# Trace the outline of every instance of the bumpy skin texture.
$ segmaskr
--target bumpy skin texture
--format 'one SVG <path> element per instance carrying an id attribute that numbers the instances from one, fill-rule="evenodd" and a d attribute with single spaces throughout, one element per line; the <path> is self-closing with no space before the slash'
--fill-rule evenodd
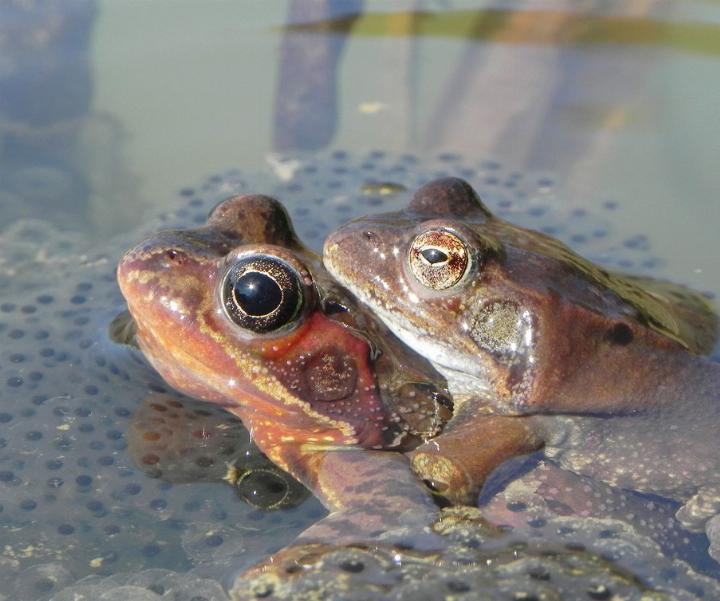
<path id="1" fill-rule="evenodd" d="M 465 181 L 449 177 L 420 187 L 406 211 L 369 216 L 347 223 L 326 240 L 323 259 L 330 272 L 373 309 L 400 338 L 430 359 L 447 378 L 455 403 L 455 415 L 441 436 L 414 451 L 414 468 L 423 476 L 438 483 L 454 501 L 471 499 L 487 472 L 487 462 L 478 473 L 474 465 L 478 447 L 495 438 L 497 425 L 521 421 L 528 430 L 528 449 L 545 442 L 548 452 L 565 466 L 616 485 L 667 495 L 684 501 L 717 484 L 719 444 L 713 432 L 718 422 L 720 375 L 718 365 L 697 355 L 710 351 L 717 336 L 717 317 L 702 296 L 672 284 L 610 273 L 577 255 L 557 240 L 495 218 Z M 692 515 L 712 513 L 708 503 L 694 501 Z M 427 240 L 438 242 L 449 258 L 446 264 Z M 445 271 L 427 275 L 433 260 Z M 454 249 L 460 239 L 468 263 Z M 360 255 L 369 258 L 360 266 L 351 259 Z M 686 524 L 700 526 L 703 518 L 687 519 Z M 442 239 L 449 238 L 453 244 L 443 246 Z M 424 264 L 418 248 L 428 256 Z M 521 449 L 511 444 L 510 453 Z"/>
<path id="2" fill-rule="evenodd" d="M 443 380 L 426 361 L 412 354 L 370 315 L 356 307 L 354 299 L 327 275 L 318 257 L 300 243 L 281 204 L 265 196 L 241 196 L 228 199 L 213 210 L 205 227 L 192 230 L 160 232 L 127 252 L 118 266 L 118 280 L 136 325 L 139 345 L 156 369 L 175 388 L 194 397 L 215 403 L 241 418 L 261 451 L 313 491 L 329 509 L 344 512 L 336 527 L 345 530 L 350 519 L 357 535 L 358 528 L 373 531 L 388 520 L 425 519 L 434 512 L 433 500 L 411 473 L 403 455 L 378 451 L 411 449 L 439 432 L 449 414 Z M 225 308 L 228 301 L 221 293 L 227 274 L 242 261 L 257 256 L 282 261 L 295 277 L 303 299 L 294 317 L 276 330 L 258 334 L 238 325 Z M 318 536 L 332 535 L 335 529 L 331 520 L 313 528 Z"/>

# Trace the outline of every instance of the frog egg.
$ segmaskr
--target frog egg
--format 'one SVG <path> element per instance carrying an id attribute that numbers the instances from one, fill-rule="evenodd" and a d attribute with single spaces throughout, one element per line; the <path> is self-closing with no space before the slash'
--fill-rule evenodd
<path id="1" fill-rule="evenodd" d="M 322 154 L 270 156 L 266 171 L 249 175 L 232 168 L 180 191 L 177 210 L 145 223 L 140 230 L 93 247 L 79 234 L 61 232 L 41 220 L 22 220 L 5 226 L 0 234 L 0 541 L 0 582 L 17 582 L 23 593 L 10 598 L 67 600 L 187 598 L 226 599 L 219 582 L 288 543 L 299 532 L 325 514 L 312 498 L 284 511 L 262 512 L 241 501 L 233 488 L 222 482 L 169 482 L 134 462 L 130 435 L 137 410 L 149 394 L 165 394 L 169 390 L 138 352 L 108 340 L 107 326 L 124 307 L 113 273 L 119 256 L 131 244 L 158 228 L 192 228 L 204 222 L 211 207 L 235 193 L 265 193 L 285 203 L 303 240 L 318 251 L 326 234 L 341 223 L 368 212 L 401 209 L 418 186 L 442 174 L 467 178 L 494 212 L 519 224 L 551 233 L 589 257 L 612 267 L 628 267 L 661 276 L 663 263 L 640 235 L 620 236 L 613 226 L 618 203 L 602 198 L 582 209 L 563 200 L 561 188 L 548 174 L 519 173 L 493 160 L 470 160 L 447 153 L 432 160 L 374 150 L 360 156 L 339 150 Z M 168 470 L 178 479 L 215 479 L 220 463 L 215 455 L 178 442 L 183 428 L 169 425 L 168 460 L 188 451 L 191 463 L 177 462 Z M 428 571 L 423 590 L 471 598 L 480 585 L 499 586 L 500 576 L 483 577 L 445 568 Z M 617 534 L 603 544 L 640 550 L 632 568 L 639 577 L 684 590 L 674 598 L 693 598 L 692 583 L 663 576 L 664 562 L 643 547 L 622 547 L 630 534 L 616 526 Z M 553 538 L 556 515 L 541 516 L 529 505 L 513 515 L 526 517 L 511 530 L 516 540 Z M 352 573 L 358 565 L 353 551 L 340 549 L 327 573 L 312 572 L 319 582 Z M 562 544 L 581 544 L 591 550 L 608 528 L 592 530 L 579 528 L 562 536 Z M 393 580 L 387 598 L 420 598 L 417 586 Z M 595 583 L 593 573 L 587 571 L 577 580 L 580 600 Z M 519 494 L 504 499 L 505 505 L 526 501 Z M 357 582 L 372 573 L 370 557 Z M 468 543 L 455 552 L 458 559 L 475 545 Z M 165 588 L 148 589 L 152 577 Z M 212 413 L 210 423 L 221 423 L 220 414 Z M 704 598 L 720 597 L 711 587 Z M 508 589 L 515 595 L 532 590 Z"/>

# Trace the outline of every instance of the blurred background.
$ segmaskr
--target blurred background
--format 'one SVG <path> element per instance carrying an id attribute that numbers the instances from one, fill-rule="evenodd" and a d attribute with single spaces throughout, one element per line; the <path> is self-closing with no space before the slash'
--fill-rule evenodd
<path id="1" fill-rule="evenodd" d="M 6 224 L 20 217 L 40 217 L 95 241 L 133 229 L 148 217 L 177 204 L 177 190 L 230 167 L 252 170 L 266 166 L 276 154 L 341 149 L 355 154 L 375 150 L 427 158 L 446 151 L 476 160 L 496 160 L 513 170 L 548 174 L 574 205 L 618 202 L 617 230 L 646 233 L 655 249 L 667 248 L 668 273 L 707 289 L 720 280 L 715 244 L 720 216 L 720 3 L 716 0 L 531 1 L 405 0 L 206 1 L 176 0 L 4 0 L 0 5 L 0 222 Z"/>

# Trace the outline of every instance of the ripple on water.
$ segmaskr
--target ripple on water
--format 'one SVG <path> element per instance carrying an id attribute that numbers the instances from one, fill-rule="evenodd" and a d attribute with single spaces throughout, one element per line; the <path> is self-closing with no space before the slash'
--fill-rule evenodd
<path id="1" fill-rule="evenodd" d="M 213 482 L 181 483 L 183 474 L 187 480 L 217 480 L 217 458 L 197 453 L 187 474 L 182 461 L 169 465 L 176 482 L 167 482 L 146 463 L 138 467 L 128 446 L 133 416 L 149 393 L 163 393 L 165 386 L 135 350 L 108 341 L 107 326 L 124 306 L 114 278 L 114 266 L 123 250 L 157 228 L 197 226 L 217 202 L 234 193 L 267 193 L 286 203 L 301 238 L 318 250 L 327 231 L 358 214 L 404 207 L 412 190 L 437 176 L 457 174 L 470 180 L 496 214 L 561 238 L 583 254 L 608 266 L 658 273 L 663 264 L 640 232 L 629 238 L 616 236 L 613 226 L 618 203 L 600 198 L 581 206 L 564 199 L 550 176 L 507 171 L 495 161 L 468 161 L 449 153 L 427 162 L 410 155 L 395 156 L 377 151 L 358 158 L 341 151 L 317 157 L 273 157 L 266 173 L 245 174 L 235 169 L 216 174 L 195 186 L 179 190 L 178 209 L 100 248 L 89 248 L 78 236 L 57 231 L 40 220 L 25 220 L 6 226 L 0 235 L 0 537 L 0 582 L 13 582 L 10 599 L 226 599 L 218 579 L 250 565 L 284 545 L 324 512 L 312 498 L 284 512 L 262 512 L 245 504 L 229 485 Z M 451 571 L 431 572 L 424 586 L 473 598 Z M 416 585 L 396 589 L 388 598 L 419 598 Z M 644 577 L 642 561 L 632 565 Z"/>

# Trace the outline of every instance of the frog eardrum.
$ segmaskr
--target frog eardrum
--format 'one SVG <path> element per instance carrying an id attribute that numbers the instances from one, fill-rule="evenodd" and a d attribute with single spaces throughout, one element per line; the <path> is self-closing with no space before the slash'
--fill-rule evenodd
<path id="1" fill-rule="evenodd" d="M 230 267 L 221 283 L 221 293 L 222 303 L 229 318 L 240 327 L 258 334 L 269 333 L 286 327 L 293 323 L 301 312 L 305 299 L 301 278 L 295 269 L 287 263 L 276 257 L 260 254 L 255 254 L 242 257 Z"/>
<path id="2" fill-rule="evenodd" d="M 408 257 L 409 266 L 413 275 L 422 285 L 435 290 L 444 290 L 454 286 L 463 279 L 470 266 L 470 254 L 465 244 L 458 236 L 451 232 L 443 229 L 433 229 L 422 233 L 415 237 L 410 246 Z"/>

